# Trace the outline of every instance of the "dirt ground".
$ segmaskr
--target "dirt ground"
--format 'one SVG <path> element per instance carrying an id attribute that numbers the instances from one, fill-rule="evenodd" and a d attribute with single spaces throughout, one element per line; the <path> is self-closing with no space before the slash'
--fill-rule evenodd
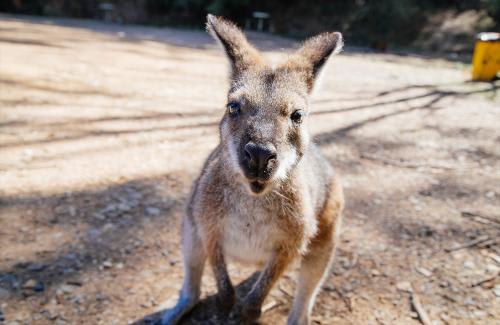
<path id="1" fill-rule="evenodd" d="M 55 20 L 0 16 L 0 324 L 102 324 L 153 323 L 157 313 L 174 303 L 182 281 L 182 259 L 179 248 L 179 227 L 185 200 L 204 159 L 218 141 L 217 121 L 222 115 L 227 87 L 225 58 L 208 35 L 202 32 L 113 25 L 74 20 Z M 413 304 L 417 299 L 433 324 L 498 324 L 500 320 L 500 97 L 498 93 L 499 83 L 470 83 L 468 66 L 416 57 L 347 52 L 333 58 L 313 99 L 309 127 L 327 157 L 342 174 L 347 201 L 341 241 L 332 271 L 319 295 L 313 318 L 315 324 L 418 324 L 420 320 Z M 267 298 L 261 324 L 284 324 L 294 289 L 294 273 L 292 268 Z M 281 38 L 252 34 L 251 38 L 273 60 L 281 57 L 280 48 L 291 49 L 297 44 Z M 207 297 L 186 320 L 184 324 L 209 324 L 214 301 Z M 236 284 L 255 270 L 232 263 L 229 270 Z M 209 271 L 204 276 L 204 298 L 216 291 Z"/>

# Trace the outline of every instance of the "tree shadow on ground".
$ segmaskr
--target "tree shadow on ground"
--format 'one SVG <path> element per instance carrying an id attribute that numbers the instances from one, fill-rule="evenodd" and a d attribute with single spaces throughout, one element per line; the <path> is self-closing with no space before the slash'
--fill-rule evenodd
<path id="1" fill-rule="evenodd" d="M 352 107 L 329 110 L 325 110 L 313 112 L 312 115 L 322 115 L 364 109 L 372 109 L 376 107 L 382 108 L 389 107 L 394 104 L 404 103 L 410 106 L 402 109 L 396 109 L 390 112 L 367 118 L 363 120 L 355 122 L 347 126 L 332 131 L 319 134 L 315 137 L 316 141 L 319 145 L 324 145 L 340 139 L 344 137 L 352 131 L 373 123 L 392 117 L 415 111 L 425 110 L 433 113 L 445 107 L 438 104 L 446 98 L 462 98 L 473 95 L 485 93 L 490 94 L 496 94 L 498 88 L 500 88 L 500 84 L 496 82 L 492 82 L 490 88 L 466 91 L 442 90 L 430 85 L 412 85 L 382 92 L 376 95 L 377 98 L 412 89 L 425 89 L 426 93 L 386 101 L 382 101 L 370 104 L 362 105 L 357 105 Z M 423 104 L 412 104 L 416 101 L 421 99 L 428 100 Z"/>
<path id="2" fill-rule="evenodd" d="M 213 312 L 217 310 L 217 294 L 213 294 L 204 298 L 187 314 L 181 319 L 180 324 L 184 325 L 199 324 L 216 325 L 222 323 Z M 242 301 L 259 277 L 259 272 L 255 272 L 245 280 L 238 284 L 235 288 L 237 297 L 237 301 Z M 160 325 L 160 319 L 163 314 L 168 308 L 145 316 L 138 320 L 134 321 L 132 325 L 145 325 L 149 324 Z M 236 312 L 237 308 L 234 308 L 229 318 L 229 321 L 224 324 L 233 325 L 241 324 L 241 316 Z"/>
<path id="3" fill-rule="evenodd" d="M 52 241 L 53 245 L 47 250 L 36 250 L 35 256 L 16 263 L 16 259 L 8 259 L 3 261 L 0 267 L 0 286 L 11 291 L 16 300 L 31 292 L 23 289 L 21 285 L 29 279 L 35 279 L 43 283 L 44 291 L 53 294 L 52 288 L 67 281 L 81 283 L 83 275 L 91 271 L 98 271 L 104 261 L 111 260 L 118 261 L 126 259 L 133 260 L 134 252 L 143 245 L 144 228 L 153 223 L 155 227 L 168 228 L 176 221 L 174 216 L 181 212 L 186 189 L 180 185 L 180 177 L 171 174 L 153 179 L 139 179 L 100 189 L 79 191 L 50 195 L 35 193 L 24 196 L 0 196 L 1 231 L 4 253 L 15 246 L 29 244 L 36 240 L 41 232 L 62 234 Z M 17 220 L 11 222 L 6 216 L 16 216 Z M 22 229 L 31 229 L 28 233 Z"/>
<path id="4" fill-rule="evenodd" d="M 410 85 L 380 92 L 373 97 L 376 98 L 383 98 L 390 95 L 416 89 L 424 89 L 426 92 L 422 94 L 398 98 L 399 99 L 384 100 L 373 103 L 361 105 L 355 105 L 351 107 L 317 111 L 313 112 L 312 115 L 320 115 L 345 112 L 377 107 L 386 107 L 393 104 L 406 103 L 422 99 L 429 99 L 429 103 L 419 108 L 425 108 L 440 101 L 445 98 L 463 98 L 471 95 L 480 94 L 489 94 L 496 97 L 497 90 L 500 88 L 500 82 L 492 82 L 487 84 L 491 87 L 483 89 L 465 91 L 449 90 L 441 89 L 437 86 L 424 84 L 425 85 Z M 332 100 L 321 100 L 314 102 L 318 103 L 324 103 Z"/>

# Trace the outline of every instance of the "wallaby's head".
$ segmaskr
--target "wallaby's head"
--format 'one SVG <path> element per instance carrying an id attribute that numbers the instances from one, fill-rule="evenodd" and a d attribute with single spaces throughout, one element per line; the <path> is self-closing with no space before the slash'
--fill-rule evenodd
<path id="1" fill-rule="evenodd" d="M 340 33 L 324 33 L 306 41 L 303 46 L 286 61 L 278 66 L 272 67 L 265 62 L 258 51 L 249 43 L 243 33 L 233 23 L 212 15 L 207 16 L 207 29 L 221 44 L 230 62 L 230 83 L 226 111 L 220 125 L 221 137 L 221 144 L 227 153 L 232 167 L 245 178 L 251 192 L 255 194 L 263 193 L 267 189 L 287 178 L 291 171 L 300 160 L 309 142 L 309 136 L 306 128 L 308 113 L 308 98 L 318 74 L 330 55 L 339 52 L 342 46 L 342 38 Z"/>

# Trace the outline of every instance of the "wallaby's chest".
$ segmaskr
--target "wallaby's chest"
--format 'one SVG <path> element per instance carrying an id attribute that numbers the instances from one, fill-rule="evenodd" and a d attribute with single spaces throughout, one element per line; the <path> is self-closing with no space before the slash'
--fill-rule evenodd
<path id="1" fill-rule="evenodd" d="M 224 223 L 224 250 L 227 256 L 242 262 L 258 264 L 265 263 L 270 257 L 278 243 L 283 240 L 286 235 L 281 228 L 278 215 L 271 210 L 250 204 L 244 204 L 238 207 L 231 207 L 225 216 Z"/>

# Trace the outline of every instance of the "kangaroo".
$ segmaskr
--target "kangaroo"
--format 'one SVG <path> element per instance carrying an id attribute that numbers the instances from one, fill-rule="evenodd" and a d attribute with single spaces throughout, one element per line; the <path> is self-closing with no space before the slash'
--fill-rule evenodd
<path id="1" fill-rule="evenodd" d="M 235 304 L 244 324 L 251 324 L 260 317 L 262 304 L 269 291 L 293 260 L 300 259 L 298 281 L 292 309 L 288 317 L 288 324 L 309 324 L 310 315 L 320 286 L 327 273 L 335 251 L 344 203 L 343 193 L 338 176 L 311 140 L 307 130 L 308 99 L 319 73 L 330 55 L 338 53 L 342 46 L 342 36 L 339 32 L 324 33 L 310 39 L 284 63 L 273 67 L 267 64 L 259 53 L 248 41 L 240 29 L 227 20 L 208 14 L 207 19 L 207 30 L 221 45 L 230 62 L 230 85 L 225 112 L 220 123 L 220 142 L 209 156 L 192 190 L 182 227 L 182 250 L 184 258 L 184 280 L 177 305 L 163 314 L 161 324 L 176 324 L 199 300 L 202 275 L 206 259 L 213 271 L 217 286 L 218 319 L 222 323 L 226 322 L 235 302 L 235 292 L 225 263 L 230 259 L 262 267 L 257 280 L 242 302 Z"/>

